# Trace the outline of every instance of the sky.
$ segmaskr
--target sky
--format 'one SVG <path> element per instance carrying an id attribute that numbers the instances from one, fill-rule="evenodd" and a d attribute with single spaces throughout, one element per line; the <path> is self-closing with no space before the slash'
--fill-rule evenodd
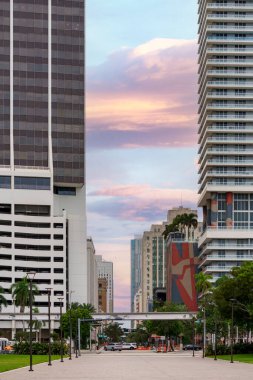
<path id="1" fill-rule="evenodd" d="M 114 311 L 130 311 L 130 240 L 150 229 L 151 224 L 160 223 L 166 220 L 168 209 L 182 205 L 196 209 L 198 184 L 197 169 L 197 0 L 141 0 L 86 0 L 86 148 L 87 210 L 87 234 L 93 238 L 96 254 L 102 255 L 105 260 L 114 261 Z"/>

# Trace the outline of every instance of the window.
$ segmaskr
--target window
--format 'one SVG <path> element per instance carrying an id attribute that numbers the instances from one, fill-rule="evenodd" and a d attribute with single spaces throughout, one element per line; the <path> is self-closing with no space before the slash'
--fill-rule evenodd
<path id="1" fill-rule="evenodd" d="M 11 187 L 11 177 L 9 176 L 0 176 L 0 188 L 10 189 Z"/>
<path id="2" fill-rule="evenodd" d="M 0 204 L 0 213 L 3 214 L 11 214 L 11 204 Z"/>
<path id="3" fill-rule="evenodd" d="M 30 177 L 15 177 L 14 180 L 14 185 L 15 189 L 21 189 L 34 190 L 32 189 L 39 190 L 50 190 L 50 178 Z"/>
<path id="4" fill-rule="evenodd" d="M 43 223 L 27 222 L 15 221 L 14 224 L 16 226 L 26 227 L 39 228 L 50 228 L 51 224 L 49 223 Z M 1 225 L 1 221 L 0 223 Z"/>
<path id="5" fill-rule="evenodd" d="M 38 205 L 21 205 L 17 204 L 16 206 L 15 204 L 15 214 L 17 215 L 21 215 L 40 216 L 50 216 L 50 206 Z"/>
<path id="6" fill-rule="evenodd" d="M 59 240 L 63 240 L 63 235 L 55 234 L 54 237 L 54 239 Z"/>
<path id="7" fill-rule="evenodd" d="M 63 251 L 63 246 L 54 246 L 54 251 Z"/>
<path id="8" fill-rule="evenodd" d="M 13 223 L 11 221 L 7 220 L 0 220 L 0 225 L 10 225 Z"/>
<path id="9" fill-rule="evenodd" d="M 54 193 L 58 195 L 62 195 L 75 196 L 76 194 L 76 188 L 74 187 L 63 187 L 55 186 L 54 189 Z"/>

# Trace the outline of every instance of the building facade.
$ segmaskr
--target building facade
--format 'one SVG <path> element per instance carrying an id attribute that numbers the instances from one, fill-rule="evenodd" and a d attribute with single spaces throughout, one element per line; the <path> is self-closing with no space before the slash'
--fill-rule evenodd
<path id="1" fill-rule="evenodd" d="M 213 275 L 213 281 L 229 272 L 232 267 L 240 265 L 244 262 L 253 259 L 253 241 L 252 237 L 253 217 L 253 116 L 252 108 L 253 102 L 253 62 L 252 58 L 253 44 L 253 0 L 199 0 L 199 146 L 199 206 L 203 208 L 203 233 L 199 240 L 200 258 L 200 268 L 206 273 Z"/>
<path id="2" fill-rule="evenodd" d="M 135 236 L 131 241 L 131 311 L 134 312 L 135 310 L 134 304 L 135 306 L 134 300 L 135 296 L 139 289 L 141 285 L 141 279 L 142 251 L 142 237 L 140 236 Z"/>
<path id="3" fill-rule="evenodd" d="M 63 296 L 65 309 L 67 298 L 67 291 L 73 291 L 71 302 L 87 303 L 87 264 L 85 208 L 84 139 L 84 0 L 61 1 L 57 0 L 1 0 L 0 7 L 1 36 L 0 41 L 0 97 L 0 257 L 1 275 L 0 284 L 5 290 L 9 305 L 6 312 L 13 312 L 13 302 L 9 289 L 10 285 L 20 280 L 30 271 L 37 272 L 34 281 L 38 286 L 40 292 L 35 301 L 35 305 L 44 313 L 47 309 L 47 288 L 52 288 L 52 313 L 59 312 L 59 302 L 57 297 Z"/>
<path id="4" fill-rule="evenodd" d="M 184 304 L 189 311 L 197 311 L 197 294 L 195 286 L 195 275 L 198 270 L 198 244 L 196 240 L 186 240 L 184 234 L 178 232 L 169 234 L 166 244 L 167 268 L 167 286 L 166 284 L 167 301 L 178 304 Z"/>
<path id="5" fill-rule="evenodd" d="M 101 255 L 96 255 L 97 266 L 97 270 L 98 278 L 101 279 L 106 279 L 107 283 L 107 303 L 106 301 L 107 308 L 106 312 L 111 313 L 114 311 L 114 301 L 113 296 L 114 298 L 113 278 L 113 263 L 108 261 L 103 260 Z"/>
<path id="6" fill-rule="evenodd" d="M 91 237 L 87 237 L 87 284 L 88 288 L 87 292 L 88 294 L 87 303 L 88 303 L 94 306 L 94 307 L 98 312 L 98 282 L 97 265 L 95 253 L 96 253 L 95 248 L 93 241 Z"/>
<path id="7" fill-rule="evenodd" d="M 108 288 L 107 284 L 107 280 L 108 279 L 100 277 L 102 278 L 98 278 L 98 312 L 101 313 L 106 313 L 108 309 L 107 304 L 107 288 Z"/>

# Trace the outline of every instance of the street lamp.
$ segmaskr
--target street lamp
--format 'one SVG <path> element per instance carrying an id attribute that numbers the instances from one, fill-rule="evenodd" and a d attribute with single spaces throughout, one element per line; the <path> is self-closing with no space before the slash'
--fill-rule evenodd
<path id="1" fill-rule="evenodd" d="M 49 338 L 48 355 L 48 365 L 50 366 L 52 365 L 51 360 L 51 315 L 50 311 L 51 305 L 51 292 L 52 288 L 46 288 L 46 289 L 48 292 L 48 330 Z"/>
<path id="2" fill-rule="evenodd" d="M 193 324 L 192 329 L 192 344 L 193 350 L 192 355 L 194 358 L 195 354 L 195 347 L 196 341 L 195 343 L 196 338 L 195 333 L 195 320 L 196 319 L 192 318 L 192 326 Z"/>
<path id="3" fill-rule="evenodd" d="M 203 353 L 202 357 L 205 358 L 206 344 L 206 309 L 204 305 L 203 307 L 199 307 L 203 313 Z"/>
<path id="4" fill-rule="evenodd" d="M 230 299 L 232 308 L 231 311 L 231 346 L 230 344 L 231 350 L 231 358 L 230 363 L 231 363 L 235 362 L 233 360 L 233 352 L 234 336 L 234 302 L 238 301 L 237 300 L 232 298 Z"/>
<path id="5" fill-rule="evenodd" d="M 36 272 L 30 271 L 32 272 L 27 272 L 26 274 L 29 281 L 30 289 L 29 296 L 30 314 L 30 331 L 29 335 L 30 353 L 30 367 L 29 371 L 33 371 L 32 364 L 32 299 L 33 301 L 32 292 L 32 282 L 36 274 Z"/>
<path id="6" fill-rule="evenodd" d="M 60 302 L 60 334 L 61 348 L 60 353 L 61 351 L 61 362 L 63 362 L 63 337 L 62 322 L 62 302 L 64 298 L 63 297 L 59 297 L 58 299 Z"/>
<path id="7" fill-rule="evenodd" d="M 72 311 L 71 302 L 71 294 L 75 291 L 69 291 L 67 292 L 68 296 L 68 300 L 69 314 L 69 321 L 70 337 L 69 354 L 69 360 L 72 360 L 72 351 L 71 353 L 72 349 L 72 316 L 71 309 Z"/>

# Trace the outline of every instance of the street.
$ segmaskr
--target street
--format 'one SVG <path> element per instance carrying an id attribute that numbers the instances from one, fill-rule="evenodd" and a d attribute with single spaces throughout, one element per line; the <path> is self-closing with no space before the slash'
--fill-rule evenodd
<path id="1" fill-rule="evenodd" d="M 243 380 L 248 380 L 252 378 L 253 368 L 251 364 L 235 363 L 231 364 L 230 362 L 220 360 L 216 361 L 207 358 L 203 359 L 200 352 L 195 353 L 195 357 L 192 357 L 192 352 L 157 353 L 142 351 L 106 352 L 102 351 L 99 353 L 86 353 L 78 358 L 73 357 L 71 361 L 68 358 L 64 359 L 64 363 L 56 362 L 50 367 L 45 363 L 34 366 L 34 372 L 29 372 L 28 368 L 24 368 L 0 374 L 0 380 L 58 380 L 77 380 L 81 379 L 94 380 L 137 380 L 141 379 L 150 380 Z"/>

